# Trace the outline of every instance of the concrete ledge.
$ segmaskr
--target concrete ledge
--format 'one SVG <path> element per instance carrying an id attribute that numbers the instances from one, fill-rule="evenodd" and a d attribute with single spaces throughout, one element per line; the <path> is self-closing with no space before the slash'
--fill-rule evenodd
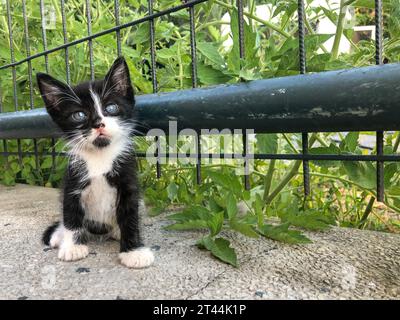
<path id="1" fill-rule="evenodd" d="M 239 235 L 226 233 L 238 251 L 240 268 L 236 269 L 214 259 L 206 251 L 201 251 L 194 246 L 195 240 L 201 236 L 201 232 L 172 232 L 161 229 L 167 222 L 161 217 L 143 218 L 145 241 L 156 253 L 156 262 L 151 268 L 143 270 L 130 270 L 120 265 L 117 260 L 118 242 L 89 243 L 91 254 L 84 260 L 69 263 L 58 261 L 55 250 L 44 248 L 40 242 L 41 233 L 48 224 L 59 217 L 58 190 L 22 185 L 14 187 L 0 187 L 0 299 L 293 299 L 400 299 L 400 235 L 341 228 L 334 228 L 326 233 L 306 232 L 315 243 L 306 245 L 287 245 L 266 239 L 248 239 Z"/>

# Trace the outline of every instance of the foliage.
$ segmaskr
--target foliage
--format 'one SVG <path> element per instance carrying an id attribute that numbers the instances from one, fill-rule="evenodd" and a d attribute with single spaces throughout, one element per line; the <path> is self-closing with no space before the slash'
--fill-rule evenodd
<path id="1" fill-rule="evenodd" d="M 179 212 L 169 216 L 172 223 L 167 230 L 205 229 L 209 233 L 199 240 L 198 246 L 206 249 L 222 261 L 237 266 L 236 253 L 228 240 L 226 230 L 237 232 L 250 237 L 265 237 L 289 243 L 306 243 L 310 241 L 300 230 L 325 230 L 333 224 L 355 227 L 394 231 L 399 231 L 400 193 L 398 163 L 385 163 L 386 206 L 375 205 L 376 168 L 374 163 L 323 161 L 311 162 L 312 195 L 303 201 L 301 162 L 255 160 L 254 173 L 250 176 L 251 190 L 244 192 L 243 177 L 234 173 L 242 165 L 235 160 L 202 160 L 202 184 L 196 184 L 196 170 L 193 164 L 176 164 L 162 165 L 162 179 L 156 179 L 154 166 L 140 159 L 140 176 L 147 204 L 151 207 L 149 214 L 157 215 L 170 206 L 184 208 Z M 237 10 L 233 0 L 210 0 L 196 7 L 195 16 L 199 86 L 203 86 L 298 74 L 297 0 L 245 0 L 245 59 L 241 61 L 239 54 Z M 375 64 L 375 48 L 372 40 L 364 40 L 352 44 L 352 52 L 340 54 L 338 50 L 342 35 L 352 40 L 352 29 L 345 24 L 333 34 L 317 34 L 314 28 L 318 20 L 326 16 L 339 27 L 343 22 L 334 9 L 345 1 L 329 1 L 329 8 L 312 5 L 312 0 L 306 0 L 306 34 L 307 72 L 316 72 Z M 171 91 L 191 87 L 190 27 L 188 10 L 183 10 L 155 20 L 155 42 L 157 50 L 157 83 L 160 91 Z M 40 157 L 11 155 L 0 158 L 0 182 L 9 185 L 19 182 L 56 187 L 60 184 L 67 159 L 60 154 L 65 147 L 59 140 L 53 150 L 50 139 L 27 140 L 10 140 L 0 146 L 0 151 L 32 152 L 37 148 Z M 152 93 L 149 23 L 143 23 L 121 30 L 122 53 L 127 58 L 134 85 L 138 94 Z M 314 154 L 365 154 L 370 151 L 360 147 L 360 133 L 316 133 L 310 136 L 310 152 Z M 384 0 L 384 57 L 391 62 L 400 61 L 400 3 L 396 0 Z M 301 153 L 301 136 L 297 134 L 260 134 L 254 137 L 258 153 Z M 117 54 L 116 45 L 116 34 L 112 33 L 93 40 L 94 70 L 96 78 L 103 76 Z M 75 0 L 68 0 L 65 7 L 68 42 L 87 35 L 86 3 Z M 60 2 L 45 0 L 47 47 L 52 48 L 64 43 Z M 35 83 L 32 107 L 30 101 L 28 64 L 24 63 L 16 67 L 16 105 L 20 111 L 42 106 Z M 69 63 L 72 84 L 90 78 L 89 47 L 86 42 L 69 49 Z M 91 0 L 92 33 L 115 26 L 113 1 L 103 0 Z M 22 60 L 26 55 L 21 2 L 11 1 L 14 60 Z M 40 14 L 38 1 L 28 1 L 30 54 L 43 51 Z M 142 18 L 148 13 L 146 0 L 120 0 L 120 23 Z M 4 2 L 0 2 L 0 65 L 10 63 L 9 30 Z M 11 69 L 0 71 L 1 103 L 2 109 L 7 112 L 15 109 Z M 345 3 L 355 6 L 358 23 L 373 23 L 373 0 L 350 0 Z M 66 79 L 65 50 L 48 54 L 49 72 L 60 79 Z M 385 134 L 385 154 L 397 154 L 400 137 L 398 132 Z M 264 20 L 254 14 L 258 5 L 268 5 L 272 13 L 270 19 Z M 181 4 L 180 0 L 155 1 L 155 12 Z M 46 71 L 44 57 L 32 60 L 33 72 Z M 143 138 L 136 138 L 137 150 L 145 150 L 149 142 Z M 334 39 L 333 48 L 326 48 L 327 39 Z M 241 146 L 241 137 L 236 137 L 232 144 Z M 54 150 L 54 159 L 42 152 Z M 369 132 L 362 132 L 363 136 L 374 135 Z M 203 145 L 207 145 L 207 137 L 203 137 Z M 383 212 L 393 212 L 390 217 Z M 220 31 L 228 26 L 226 33 Z"/>

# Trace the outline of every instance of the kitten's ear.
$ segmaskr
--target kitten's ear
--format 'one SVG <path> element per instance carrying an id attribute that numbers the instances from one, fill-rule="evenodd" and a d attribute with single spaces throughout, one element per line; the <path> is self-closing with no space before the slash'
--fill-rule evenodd
<path id="1" fill-rule="evenodd" d="M 104 79 L 104 83 L 103 98 L 111 93 L 121 95 L 129 99 L 134 99 L 134 92 L 130 80 L 130 76 L 128 67 L 126 62 L 123 57 L 118 57 L 114 62 Z"/>
<path id="2" fill-rule="evenodd" d="M 38 73 L 36 76 L 38 85 L 41 95 L 48 110 L 57 109 L 61 101 L 66 101 L 62 98 L 73 100 L 75 100 L 76 95 L 69 86 L 45 73 Z"/>

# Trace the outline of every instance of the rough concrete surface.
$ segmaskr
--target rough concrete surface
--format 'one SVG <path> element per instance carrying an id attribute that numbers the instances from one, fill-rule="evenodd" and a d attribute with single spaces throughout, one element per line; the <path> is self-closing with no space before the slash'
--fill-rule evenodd
<path id="1" fill-rule="evenodd" d="M 58 190 L 17 184 L 16 188 L 0 186 L 0 299 L 238 299 L 398 299 L 400 295 L 400 235 L 341 228 L 335 228 L 326 232 L 306 232 L 314 243 L 305 245 L 287 245 L 266 239 L 249 239 L 235 234 L 225 233 L 238 251 L 240 267 L 236 269 L 220 262 L 194 246 L 196 240 L 201 236 L 202 232 L 179 232 L 165 231 L 162 227 L 168 223 L 162 216 L 143 219 L 145 242 L 155 251 L 156 263 L 148 269 L 138 270 L 127 269 L 118 263 L 118 243 L 114 241 L 90 243 L 90 254 L 86 259 L 75 262 L 62 262 L 57 259 L 56 251 L 45 247 L 40 242 L 41 233 L 48 224 L 58 218 L 59 206 Z"/>

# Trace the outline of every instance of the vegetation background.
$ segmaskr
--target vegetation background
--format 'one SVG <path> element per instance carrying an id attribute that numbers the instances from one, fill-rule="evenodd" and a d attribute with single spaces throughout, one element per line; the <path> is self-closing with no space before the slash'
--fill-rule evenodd
<path id="1" fill-rule="evenodd" d="M 312 195 L 303 200 L 301 161 L 255 160 L 254 172 L 250 177 L 251 191 L 244 191 L 243 177 L 235 174 L 235 169 L 243 165 L 233 160 L 202 160 L 203 183 L 197 186 L 195 165 L 170 164 L 162 166 L 162 178 L 156 179 L 155 167 L 143 159 L 138 161 L 142 186 L 151 215 L 157 215 L 171 207 L 182 211 L 167 216 L 173 223 L 166 228 L 175 230 L 200 229 L 209 230 L 198 243 L 199 247 L 209 249 L 217 258 L 237 266 L 235 250 L 224 236 L 224 230 L 239 232 L 250 237 L 263 236 L 290 243 L 305 243 L 311 241 L 302 233 L 302 229 L 323 230 L 334 224 L 342 226 L 396 232 L 400 231 L 400 172 L 398 163 L 385 163 L 385 204 L 378 204 L 375 199 L 376 171 L 374 163 L 327 161 L 310 162 Z M 201 86 L 299 74 L 298 49 L 297 0 L 245 0 L 245 59 L 241 64 L 239 58 L 237 8 L 234 0 L 209 0 L 195 8 L 195 20 L 197 44 L 198 81 Z M 374 25 L 374 0 L 326 0 L 327 5 L 316 6 L 313 0 L 306 0 L 306 32 L 307 72 L 314 72 L 375 65 L 375 42 L 368 38 L 353 42 L 353 25 Z M 190 28 L 188 10 L 183 10 L 155 20 L 155 33 L 158 87 L 160 92 L 191 88 Z M 0 181 L 8 186 L 19 182 L 56 188 L 60 185 L 66 164 L 61 140 L 54 147 L 57 155 L 53 164 L 52 157 L 41 152 L 54 150 L 50 139 L 40 139 L 36 142 L 39 153 L 38 163 L 31 155 L 0 157 Z M 122 52 L 127 59 L 137 94 L 153 93 L 151 74 L 149 23 L 143 23 L 121 30 Z M 44 23 L 41 19 L 39 1 L 27 1 L 26 7 L 31 55 L 43 51 L 42 26 L 47 36 L 47 49 L 64 44 L 61 1 L 45 0 Z M 374 136 L 375 132 L 315 133 L 309 136 L 310 152 L 324 154 L 369 154 L 377 151 L 360 147 L 359 136 Z M 16 67 L 16 94 L 14 98 L 11 68 L 0 71 L 1 104 L 4 112 L 30 109 L 30 92 L 27 62 Z M 384 16 L 384 62 L 400 62 L 400 2 L 396 0 L 383 0 Z M 254 137 L 256 144 L 256 152 L 271 153 L 301 153 L 301 134 L 259 134 Z M 87 36 L 87 9 L 84 1 L 68 0 L 65 4 L 67 39 L 71 41 Z M 102 78 L 117 55 L 116 37 L 114 33 L 93 40 L 94 68 L 96 77 Z M 72 84 L 90 78 L 89 49 L 87 42 L 69 48 L 69 63 Z M 115 26 L 114 0 L 91 0 L 90 5 L 92 34 Z M 13 37 L 12 48 L 17 61 L 27 56 L 21 1 L 10 1 Z M 148 15 L 148 0 L 120 0 L 120 24 Z M 10 63 L 9 27 L 7 22 L 6 1 L 0 2 L 0 65 Z M 65 52 L 61 50 L 48 55 L 49 73 L 60 79 L 66 79 Z M 386 132 L 384 153 L 397 154 L 400 140 L 399 132 Z M 337 26 L 332 34 L 317 33 L 316 25 L 326 16 Z M 204 135 L 202 143 L 205 152 L 212 151 L 219 145 L 228 153 L 230 148 Z M 154 3 L 154 12 L 182 4 L 180 0 L 161 0 Z M 255 14 L 257 6 L 271 4 L 272 18 L 266 21 Z M 18 142 L 13 139 L 0 144 L 0 151 L 18 151 Z M 337 13 L 350 7 L 355 9 L 355 20 L 351 23 Z M 21 152 L 34 152 L 33 139 L 20 140 Z M 32 61 L 33 72 L 45 71 L 45 58 L 39 58 Z M 350 53 L 340 53 L 340 43 L 344 37 L 351 41 Z M 32 102 L 34 107 L 42 107 L 42 102 L 35 83 Z M 136 137 L 137 151 L 145 150 L 151 141 Z M 241 149 L 242 139 L 235 135 L 233 145 Z M 334 39 L 332 47 L 324 45 L 328 39 Z M 232 19 L 226 19 L 227 12 Z"/>

